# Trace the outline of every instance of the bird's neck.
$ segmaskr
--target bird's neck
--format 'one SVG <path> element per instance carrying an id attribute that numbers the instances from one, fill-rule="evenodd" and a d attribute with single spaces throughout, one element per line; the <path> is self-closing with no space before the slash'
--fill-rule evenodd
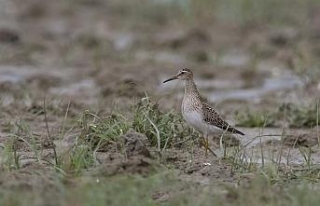
<path id="1" fill-rule="evenodd" d="M 188 79 L 190 80 L 186 80 L 185 83 L 185 96 L 190 95 L 195 95 L 195 96 L 200 98 L 200 95 L 196 85 L 194 81 L 192 80 L 194 79 Z"/>

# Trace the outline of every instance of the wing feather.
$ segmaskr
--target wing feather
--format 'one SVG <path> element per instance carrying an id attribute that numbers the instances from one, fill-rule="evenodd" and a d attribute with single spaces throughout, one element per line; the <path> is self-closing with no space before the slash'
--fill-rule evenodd
<path id="1" fill-rule="evenodd" d="M 205 103 L 203 103 L 203 109 L 204 117 L 204 121 L 210 124 L 220 128 L 223 130 L 233 133 L 237 134 L 244 135 L 244 133 L 234 128 L 221 118 L 219 114 L 209 105 Z"/>

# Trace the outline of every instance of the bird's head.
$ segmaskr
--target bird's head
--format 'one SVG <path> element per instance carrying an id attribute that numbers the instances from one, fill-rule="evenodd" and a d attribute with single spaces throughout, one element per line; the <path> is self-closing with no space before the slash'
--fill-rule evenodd
<path id="1" fill-rule="evenodd" d="M 164 81 L 163 83 L 169 82 L 169 81 L 177 79 L 184 80 L 188 80 L 193 79 L 193 74 L 191 70 L 186 68 L 181 70 L 176 75 Z"/>

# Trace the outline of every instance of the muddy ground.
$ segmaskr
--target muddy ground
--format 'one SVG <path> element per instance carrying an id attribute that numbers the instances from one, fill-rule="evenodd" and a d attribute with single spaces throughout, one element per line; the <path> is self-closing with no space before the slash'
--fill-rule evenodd
<path id="1" fill-rule="evenodd" d="M 289 12 L 279 16 L 277 24 L 266 14 L 255 16 L 256 20 L 242 16 L 226 18 L 222 13 L 229 8 L 218 0 L 212 5 L 205 1 L 192 2 L 189 9 L 185 10 L 184 6 L 167 1 L 151 1 L 135 0 L 130 2 L 122 1 L 76 1 L 0 0 L 0 68 L 1 108 L 0 119 L 3 173 L 1 184 L 4 188 L 35 187 L 43 181 L 55 181 L 42 175 L 56 172 L 44 159 L 37 163 L 36 158 L 53 160 L 52 138 L 59 154 L 67 154 L 83 130 L 78 121 L 86 110 L 104 119 L 115 113 L 120 113 L 128 119 L 132 118 L 132 105 L 147 96 L 157 103 L 163 113 L 173 109 L 178 115 L 183 92 L 182 85 L 176 81 L 163 86 L 163 80 L 185 67 L 193 70 L 196 82 L 204 98 L 220 112 L 232 125 L 237 124 L 239 113 L 262 111 L 267 113 L 276 111 L 284 104 L 303 106 L 317 102 L 320 94 L 319 69 L 320 4 L 303 5 L 301 10 L 294 4 Z M 156 146 L 151 146 L 146 135 L 130 130 L 120 137 L 122 146 L 110 145 L 105 149 L 96 153 L 98 161 L 91 167 L 80 171 L 85 176 L 110 176 L 138 174 L 145 176 L 160 170 L 175 171 L 182 182 L 191 182 L 195 188 L 213 185 L 218 194 L 226 194 L 221 185 L 237 185 L 244 175 L 236 171 L 232 162 L 225 160 L 216 138 L 210 138 L 212 148 L 220 157 L 206 157 L 196 141 L 191 140 L 184 144 L 168 148 L 159 155 Z M 319 134 L 316 125 L 293 128 L 279 117 L 271 127 L 266 126 L 254 127 L 243 125 L 238 127 L 247 135 L 240 139 L 240 145 L 245 145 L 245 161 L 260 165 L 266 161 L 277 162 L 289 170 L 307 163 L 303 151 L 311 151 L 310 162 L 319 164 Z M 20 158 L 20 168 L 5 164 L 8 160 L 6 147 L 18 136 L 22 138 L 13 146 Z M 185 191 L 159 191 L 151 195 L 153 200 L 163 203 Z M 302 21 L 291 17 L 291 12 L 301 12 Z M 77 178 L 66 179 L 66 185 L 76 184 Z M 235 147 L 228 147 L 227 151 L 231 154 Z M 34 148 L 40 152 L 39 156 L 35 157 Z M 278 4 L 280 12 L 283 6 Z"/>

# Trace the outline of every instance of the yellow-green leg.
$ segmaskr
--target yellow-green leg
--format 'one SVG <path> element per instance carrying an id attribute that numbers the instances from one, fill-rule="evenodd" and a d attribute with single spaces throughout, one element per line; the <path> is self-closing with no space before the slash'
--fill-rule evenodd
<path id="1" fill-rule="evenodd" d="M 207 141 L 205 137 L 202 137 L 202 144 L 205 150 L 205 157 L 207 157 L 208 146 Z"/>
<path id="2" fill-rule="evenodd" d="M 208 139 L 208 135 L 207 134 L 204 140 L 205 153 L 205 157 L 207 157 L 208 153 L 209 145 Z"/>
<path id="3" fill-rule="evenodd" d="M 203 145 L 205 149 L 205 155 L 207 158 L 208 152 L 208 151 L 215 156 L 217 156 L 209 147 L 209 141 L 208 136 L 207 134 L 205 138 L 203 137 L 202 136 L 203 140 Z"/>

